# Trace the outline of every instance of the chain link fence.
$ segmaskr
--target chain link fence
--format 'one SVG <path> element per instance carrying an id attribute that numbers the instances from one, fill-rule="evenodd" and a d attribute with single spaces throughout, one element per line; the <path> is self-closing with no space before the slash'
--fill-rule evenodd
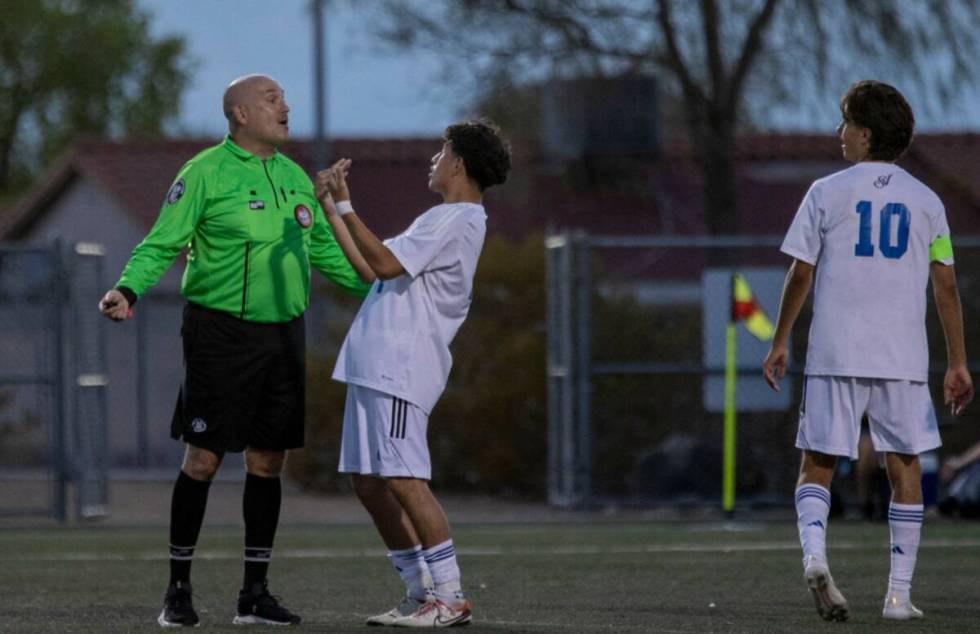
<path id="1" fill-rule="evenodd" d="M 604 505 L 721 505 L 722 489 L 723 414 L 706 407 L 707 379 L 724 375 L 724 364 L 705 359 L 706 340 L 706 273 L 721 270 L 783 271 L 791 260 L 777 250 L 782 236 L 696 237 L 646 236 L 593 236 L 573 233 L 550 236 L 546 241 L 548 358 L 548 495 L 550 503 L 571 508 Z M 789 405 L 776 407 L 745 402 L 764 385 L 760 370 L 764 352 L 742 353 L 738 356 L 739 401 L 736 446 L 736 495 L 740 508 L 790 505 L 800 457 L 795 447 L 798 403 L 810 316 L 810 300 L 792 332 L 792 370 L 782 387 L 790 392 Z M 955 240 L 957 275 L 963 302 L 968 354 L 980 352 L 980 294 L 980 236 Z M 944 338 L 930 293 L 927 323 L 931 357 L 931 388 L 936 404 L 941 406 L 945 355 Z M 979 438 L 975 406 L 956 420 L 937 407 L 945 450 L 956 450 Z M 778 289 L 769 289 L 763 308 L 774 323 L 778 306 Z M 846 463 L 841 465 L 839 485 L 844 499 L 854 497 Z"/>
<path id="2" fill-rule="evenodd" d="M 706 379 L 723 374 L 723 365 L 705 361 L 705 272 L 721 268 L 785 270 L 789 260 L 778 252 L 778 236 L 726 238 L 608 237 L 568 234 L 546 239 L 548 430 L 547 492 L 551 503 L 572 508 L 605 504 L 718 504 L 722 493 L 722 415 L 705 405 Z M 169 439 L 169 423 L 182 374 L 179 329 L 183 301 L 176 292 L 154 291 L 140 299 L 134 319 L 115 325 L 100 317 L 95 305 L 107 286 L 97 245 L 58 245 L 42 248 L 0 246 L 0 487 L 0 514 L 97 517 L 106 512 L 108 476 L 123 469 L 129 477 L 172 480 L 182 447 Z M 741 507 L 789 504 L 799 455 L 793 447 L 801 365 L 809 323 L 808 307 L 793 332 L 794 371 L 784 384 L 790 405 L 767 409 L 739 406 L 737 441 L 737 497 Z M 962 237 L 956 241 L 957 272 L 964 309 L 968 352 L 980 351 L 980 293 L 980 238 Z M 975 408 L 956 420 L 939 410 L 945 450 L 957 450 L 978 439 Z M 930 305 L 927 322 L 932 359 L 931 389 L 939 402 L 946 353 L 935 308 Z M 315 295 L 306 319 L 312 351 L 338 343 L 323 334 L 334 311 L 330 303 Z M 761 354 L 746 352 L 738 357 L 742 380 L 760 382 Z M 771 319 L 775 319 L 777 297 L 758 290 Z M 19 482 L 32 482 L 44 495 L 23 495 Z"/>

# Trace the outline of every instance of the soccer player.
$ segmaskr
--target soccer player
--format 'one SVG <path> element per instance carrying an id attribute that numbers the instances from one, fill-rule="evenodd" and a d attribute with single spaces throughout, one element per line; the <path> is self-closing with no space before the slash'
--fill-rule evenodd
<path id="1" fill-rule="evenodd" d="M 869 80 L 853 84 L 840 100 L 842 119 L 838 129 L 845 159 L 855 165 L 812 183 L 792 223 L 780 250 L 794 258 L 786 277 L 773 345 L 763 364 L 766 381 L 775 390 L 786 372 L 790 332 L 815 278 L 814 301 L 796 446 L 802 450 L 802 463 L 795 497 L 805 577 L 822 619 L 846 620 L 849 606 L 830 575 L 825 540 L 830 502 L 829 488 L 838 455 L 857 459 L 861 416 L 867 413 L 874 447 L 884 454 L 892 495 L 889 510 L 891 566 L 882 617 L 899 620 L 922 618 L 923 613 L 911 603 L 910 592 L 923 518 L 919 454 L 941 445 L 928 385 L 928 354 L 925 321 L 927 283 L 931 280 L 937 309 L 945 333 L 948 367 L 944 380 L 944 401 L 956 415 L 973 399 L 973 383 L 967 368 L 961 309 L 953 265 L 953 253 L 944 208 L 936 194 L 896 164 L 912 141 L 914 118 L 909 104 L 893 86 Z"/>
<path id="2" fill-rule="evenodd" d="M 181 290 L 187 301 L 181 330 L 186 374 L 172 419 L 171 436 L 185 442 L 184 460 L 173 490 L 170 525 L 170 579 L 158 623 L 163 627 L 194 626 L 200 621 L 193 607 L 190 570 L 212 480 L 226 452 L 245 452 L 246 475 L 243 498 L 245 531 L 243 583 L 233 623 L 291 625 L 301 621 L 268 591 L 266 578 L 281 507 L 281 474 L 287 450 L 304 445 L 305 336 L 303 314 L 308 305 L 311 264 L 344 289 L 363 296 L 373 275 L 362 260 L 348 260 L 337 243 L 351 240 L 342 221 L 324 218 L 311 181 L 304 170 L 276 149 L 288 139 L 288 108 L 281 85 L 267 76 L 251 75 L 234 80 L 224 92 L 223 107 L 230 131 L 223 142 L 198 154 L 181 169 L 149 234 L 135 249 L 116 286 L 99 302 L 102 313 L 119 322 L 132 316 L 131 306 L 159 279 L 186 245 L 189 249 Z"/>
<path id="3" fill-rule="evenodd" d="M 472 612 L 460 585 L 460 573 L 446 515 L 427 484 L 432 474 L 426 435 L 428 417 L 445 387 L 453 360 L 448 347 L 469 311 L 474 275 L 486 232 L 486 214 L 481 200 L 487 188 L 505 181 L 510 167 L 509 149 L 495 126 L 485 120 L 453 124 L 446 129 L 442 149 L 433 157 L 428 188 L 441 195 L 443 202 L 417 217 L 405 232 L 382 243 L 354 212 L 345 178 L 351 162 L 345 159 L 317 175 L 317 184 L 326 213 L 341 214 L 358 250 L 378 278 L 360 309 L 341 348 L 333 377 L 348 384 L 339 471 L 351 473 L 354 491 L 374 521 L 394 567 L 406 585 L 406 595 L 394 609 L 368 619 L 368 624 L 413 627 L 442 627 L 469 624 Z"/>

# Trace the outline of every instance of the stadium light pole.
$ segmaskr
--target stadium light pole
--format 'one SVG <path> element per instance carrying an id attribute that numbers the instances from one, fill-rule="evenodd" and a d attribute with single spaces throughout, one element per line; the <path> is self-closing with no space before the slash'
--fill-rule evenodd
<path id="1" fill-rule="evenodd" d="M 313 66 L 314 78 L 314 111 L 315 115 L 313 161 L 314 169 L 323 169 L 326 165 L 328 154 L 328 142 L 325 131 L 326 112 L 325 107 L 325 91 L 326 75 L 324 13 L 325 0 L 311 0 L 311 9 L 313 16 L 313 45 L 314 62 Z"/>

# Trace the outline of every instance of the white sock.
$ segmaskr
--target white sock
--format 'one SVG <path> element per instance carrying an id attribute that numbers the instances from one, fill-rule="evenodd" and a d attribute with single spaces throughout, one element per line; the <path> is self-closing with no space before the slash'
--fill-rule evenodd
<path id="1" fill-rule="evenodd" d="M 434 593 L 436 597 L 450 605 L 457 605 L 465 600 L 460 583 L 460 573 L 452 540 L 451 539 L 423 551 L 425 562 L 429 569 L 434 585 Z"/>
<path id="2" fill-rule="evenodd" d="M 417 545 L 410 549 L 390 551 L 388 556 L 393 566 L 405 584 L 408 596 L 418 600 L 425 600 L 427 593 L 431 588 L 431 578 L 423 554 L 422 545 Z"/>
<path id="3" fill-rule="evenodd" d="M 818 484 L 803 484 L 796 489 L 795 502 L 798 518 L 798 526 L 804 561 L 811 556 L 825 562 L 827 561 L 826 548 L 826 531 L 830 507 L 831 496 L 829 490 Z"/>
<path id="4" fill-rule="evenodd" d="M 889 507 L 889 522 L 891 541 L 891 566 L 889 580 L 888 595 L 897 595 L 903 598 L 908 597 L 916 563 L 917 551 L 919 546 L 924 506 L 920 504 L 899 504 L 892 501 Z"/>

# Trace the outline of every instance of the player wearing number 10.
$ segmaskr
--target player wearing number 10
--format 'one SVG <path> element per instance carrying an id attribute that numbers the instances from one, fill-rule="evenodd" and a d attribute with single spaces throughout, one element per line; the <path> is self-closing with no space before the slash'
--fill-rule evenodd
<path id="1" fill-rule="evenodd" d="M 889 510 L 891 567 L 883 611 L 886 619 L 918 619 L 924 615 L 909 601 L 923 515 L 919 454 L 941 445 L 928 385 L 928 350 L 925 326 L 926 290 L 930 277 L 947 344 L 948 369 L 944 381 L 944 400 L 957 415 L 974 397 L 966 360 L 961 309 L 953 265 L 953 254 L 944 207 L 934 192 L 894 163 L 909 148 L 915 117 L 903 96 L 893 87 L 873 80 L 853 84 L 841 100 L 842 120 L 838 128 L 845 160 L 856 165 L 815 182 L 806 195 L 783 242 L 782 251 L 794 258 L 786 279 L 772 348 L 764 362 L 765 379 L 774 390 L 786 372 L 788 339 L 794 323 L 815 279 L 814 301 L 796 446 L 804 453 L 795 497 L 805 576 L 820 616 L 827 620 L 846 620 L 849 606 L 829 573 L 825 538 L 830 500 L 829 487 L 838 455 L 856 459 L 861 417 L 867 413 L 875 449 L 885 453 L 887 473 L 893 492 Z"/>

